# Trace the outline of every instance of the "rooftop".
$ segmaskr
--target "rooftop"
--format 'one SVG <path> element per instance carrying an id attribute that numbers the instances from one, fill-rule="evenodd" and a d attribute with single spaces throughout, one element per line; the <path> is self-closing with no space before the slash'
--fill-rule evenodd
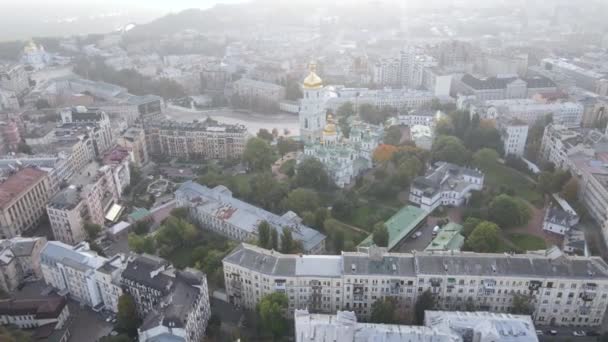
<path id="1" fill-rule="evenodd" d="M 440 232 L 437 235 L 426 248 L 425 251 L 443 251 L 454 250 L 459 251 L 463 244 L 465 239 L 460 233 L 463 228 L 461 225 L 451 222 L 441 228 Z"/>
<path id="2" fill-rule="evenodd" d="M 12 299 L 0 301 L 0 315 L 33 315 L 37 319 L 50 319 L 57 318 L 67 304 L 67 299 L 63 297 L 55 295 L 52 295 L 44 298 L 34 299 Z"/>
<path id="3" fill-rule="evenodd" d="M 419 252 L 415 254 L 399 253 L 388 253 L 371 249 L 367 252 L 343 252 L 340 257 L 342 266 L 341 273 L 334 276 L 359 275 L 385 275 L 405 277 L 415 277 L 421 275 L 449 275 L 505 277 L 521 276 L 534 279 L 543 278 L 558 277 L 582 279 L 608 279 L 608 266 L 600 257 L 572 257 L 561 254 L 558 250 L 550 250 L 545 253 L 507 254 L 478 253 L 453 251 L 447 252 Z M 224 261 L 265 274 L 277 276 L 297 276 L 297 258 L 306 258 L 311 256 L 287 255 L 243 243 L 226 257 Z M 318 258 L 327 257 L 328 262 L 318 264 L 327 266 L 330 270 L 320 268 L 318 273 L 327 276 L 337 263 L 335 256 L 314 256 Z"/>
<path id="4" fill-rule="evenodd" d="M 47 205 L 49 207 L 54 209 L 65 210 L 71 210 L 77 206 L 81 202 L 80 191 L 74 186 L 69 186 L 61 191 L 51 198 Z"/>
<path id="5" fill-rule="evenodd" d="M 390 250 L 396 246 L 399 242 L 410 234 L 417 227 L 424 221 L 429 214 L 427 211 L 414 206 L 408 205 L 403 208 L 385 222 L 389 235 L 388 249 Z M 373 233 L 358 245 L 361 247 L 367 247 L 373 245 Z"/>
<path id="6" fill-rule="evenodd" d="M 263 221 L 267 222 L 282 235 L 283 228 L 291 229 L 294 240 L 301 241 L 305 250 L 310 250 L 317 246 L 325 239 L 325 235 L 307 226 L 301 224 L 297 216 L 289 212 L 280 216 L 257 207 L 233 197 L 229 189 L 223 186 L 217 186 L 212 189 L 194 182 L 189 181 L 182 184 L 176 192 L 176 199 L 190 202 L 193 207 L 198 211 L 204 212 L 217 219 L 226 222 L 252 234 L 257 234 L 257 227 Z"/>
<path id="7" fill-rule="evenodd" d="M 19 170 L 12 174 L 0 184 L 0 208 L 3 208 L 19 196 L 25 191 L 35 184 L 39 182 L 42 178 L 46 176 L 47 172 L 34 167 L 26 167 Z"/>

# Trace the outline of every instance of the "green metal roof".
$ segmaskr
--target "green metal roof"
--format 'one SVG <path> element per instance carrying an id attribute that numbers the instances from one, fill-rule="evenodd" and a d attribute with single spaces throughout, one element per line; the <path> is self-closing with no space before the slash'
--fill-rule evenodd
<path id="1" fill-rule="evenodd" d="M 404 207 L 385 222 L 389 234 L 388 251 L 395 247 L 398 243 L 412 233 L 417 226 L 424 221 L 429 214 L 428 212 L 417 207 L 408 205 Z M 359 247 L 368 247 L 373 245 L 373 233 L 360 243 Z"/>
<path id="2" fill-rule="evenodd" d="M 150 211 L 148 209 L 142 208 L 137 208 L 137 209 L 128 215 L 128 218 L 133 221 L 136 222 L 144 219 L 151 215 Z"/>
<path id="3" fill-rule="evenodd" d="M 455 250 L 459 251 L 464 243 L 465 238 L 460 233 L 463 228 L 461 225 L 451 222 L 442 228 L 435 238 L 431 242 L 424 251 L 444 251 Z"/>

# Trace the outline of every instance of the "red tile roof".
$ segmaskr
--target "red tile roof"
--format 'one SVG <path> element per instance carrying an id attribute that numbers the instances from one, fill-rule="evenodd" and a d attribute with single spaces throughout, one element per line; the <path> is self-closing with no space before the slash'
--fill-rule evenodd
<path id="1" fill-rule="evenodd" d="M 33 167 L 26 167 L 9 176 L 4 182 L 0 183 L 0 208 L 4 208 L 9 203 L 16 197 L 22 193 L 31 186 L 36 183 L 47 174 L 47 172 Z"/>

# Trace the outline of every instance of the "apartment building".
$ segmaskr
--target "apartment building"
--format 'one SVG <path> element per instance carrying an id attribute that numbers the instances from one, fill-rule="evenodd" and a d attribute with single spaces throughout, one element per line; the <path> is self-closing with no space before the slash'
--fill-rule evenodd
<path id="1" fill-rule="evenodd" d="M 529 129 L 528 124 L 523 121 L 516 119 L 500 119 L 498 122 L 498 127 L 503 145 L 504 155 L 506 156 L 510 155 L 523 157 L 524 153 Z"/>
<path id="2" fill-rule="evenodd" d="M 445 162 L 437 162 L 424 176 L 420 176 L 415 178 L 410 188 L 409 201 L 430 212 L 441 205 L 460 206 L 464 204 L 470 195 L 471 191 L 477 190 L 478 191 L 482 190 L 484 181 L 484 175 L 481 171 L 460 166 Z"/>
<path id="3" fill-rule="evenodd" d="M 571 167 L 569 160 L 570 156 L 580 153 L 590 156 L 594 155 L 596 150 L 603 151 L 603 147 L 608 140 L 601 132 L 594 130 L 586 130 L 570 129 L 562 125 L 558 125 L 548 124 L 544 131 L 539 152 L 540 158 L 554 164 L 557 169 L 569 170 Z"/>
<path id="4" fill-rule="evenodd" d="M 136 167 L 141 167 L 148 162 L 148 153 L 146 143 L 145 135 L 145 131 L 141 128 L 133 127 L 129 127 L 118 140 L 119 145 L 129 149 L 131 156 L 131 160 Z"/>
<path id="5" fill-rule="evenodd" d="M 584 110 L 583 104 L 571 102 L 551 103 L 544 103 L 531 99 L 510 99 L 508 100 L 493 100 L 484 102 L 487 109 L 484 118 L 492 119 L 505 118 L 516 119 L 521 120 L 531 125 L 537 121 L 543 119 L 548 115 L 551 115 L 554 124 L 561 125 L 570 128 L 576 128 L 581 126 Z"/>
<path id="6" fill-rule="evenodd" d="M 411 110 L 403 113 L 399 113 L 398 118 L 399 124 L 411 127 L 416 126 L 426 126 L 432 128 L 434 128 L 437 121 L 441 118 L 442 114 L 440 111 L 435 111 L 423 109 L 417 110 Z"/>
<path id="7" fill-rule="evenodd" d="M 25 277 L 42 277 L 40 265 L 40 251 L 47 241 L 45 237 L 35 237 L 31 238 L 21 237 L 15 237 L 10 239 L 0 240 L 0 290 L 9 293 L 15 290 Z"/>
<path id="8" fill-rule="evenodd" d="M 194 182 L 190 181 L 181 185 L 175 194 L 176 206 L 188 208 L 191 217 L 203 227 L 216 232 L 236 241 L 246 241 L 257 240 L 259 224 L 264 221 L 268 222 L 272 228 L 276 230 L 279 237 L 283 235 L 283 228 L 291 231 L 293 239 L 300 242 L 304 251 L 311 254 L 322 253 L 325 249 L 325 235 L 303 224 L 301 219 L 294 213 L 290 211 L 280 216 L 257 207 L 233 197 L 231 191 L 224 186 L 219 185 L 212 189 Z"/>
<path id="9" fill-rule="evenodd" d="M 605 73 L 601 73 L 591 69 L 586 69 L 565 59 L 550 58 L 546 58 L 541 61 L 541 68 L 544 70 L 563 75 L 573 80 L 577 86 L 587 90 L 604 96 L 608 95 L 608 93 L 605 88 L 606 77 Z"/>
<path id="10" fill-rule="evenodd" d="M 295 327 L 295 342 L 324 342 L 328 341 L 339 342 L 374 341 L 387 342 L 391 341 L 444 342 L 460 342 L 470 340 L 470 336 L 475 336 L 475 341 L 482 342 L 539 342 L 531 317 L 523 315 L 497 314 L 488 312 L 467 312 L 425 311 L 425 326 L 413 326 L 403 325 L 366 323 L 358 322 L 355 313 L 351 311 L 338 311 L 336 315 L 320 314 L 312 314 L 305 310 L 296 310 L 294 315 Z"/>
<path id="11" fill-rule="evenodd" d="M 15 93 L 17 97 L 22 96 L 29 88 L 29 78 L 24 66 L 25 65 L 17 64 L 15 65 L 0 65 L 0 88 L 10 91 Z"/>
<path id="12" fill-rule="evenodd" d="M 233 83 L 233 93 L 244 99 L 257 99 L 269 102 L 277 103 L 285 98 L 285 87 L 272 83 L 254 80 L 247 78 L 241 78 Z"/>
<path id="13" fill-rule="evenodd" d="M 356 109 L 363 104 L 368 104 L 380 108 L 392 108 L 396 110 L 401 110 L 405 108 L 410 109 L 415 109 L 423 106 L 430 105 L 435 97 L 433 93 L 429 91 L 406 89 L 395 89 L 387 88 L 375 90 L 364 88 L 347 88 L 333 87 L 326 102 L 326 108 L 334 112 L 342 105 L 348 102 L 352 103 Z"/>
<path id="14" fill-rule="evenodd" d="M 147 315 L 138 330 L 139 341 L 146 342 L 153 342 L 166 339 L 178 342 L 195 342 L 202 341 L 205 337 L 205 332 L 210 315 L 210 304 L 206 276 L 202 272 L 192 268 L 187 268 L 181 271 L 175 271 L 170 294 L 162 299 L 160 304 Z"/>
<path id="15" fill-rule="evenodd" d="M 70 316 L 67 299 L 63 297 L 55 295 L 51 295 L 43 298 L 33 299 L 9 299 L 0 301 L 0 323 L 3 325 L 12 325 L 20 329 L 34 329 L 45 326 L 51 325 L 53 330 L 59 330 L 66 324 Z"/>
<path id="16" fill-rule="evenodd" d="M 68 158 L 65 153 L 60 152 L 54 155 L 46 155 L 42 154 L 32 155 L 10 155 L 0 156 L 0 169 L 4 172 L 18 169 L 22 167 L 36 167 L 47 172 L 51 189 L 51 194 L 55 194 L 59 189 L 61 182 L 67 180 L 72 176 L 73 172 L 69 167 Z"/>
<path id="17" fill-rule="evenodd" d="M 170 157 L 202 157 L 212 159 L 228 159 L 240 157 L 244 150 L 248 136 L 246 128 L 241 125 L 230 125 L 222 124 L 210 119 L 200 122 L 186 123 L 170 121 L 153 122 L 145 126 L 145 136 L 147 144 L 147 150 L 149 154 L 163 155 Z"/>
<path id="18" fill-rule="evenodd" d="M 507 77 L 499 77 L 479 78 L 470 74 L 466 73 L 462 77 L 458 83 L 459 88 L 463 94 L 473 95 L 480 101 L 529 98 L 538 93 L 551 92 L 556 92 L 556 86 L 554 82 L 547 78 L 539 76 L 531 78 Z"/>
<path id="19" fill-rule="evenodd" d="M 524 296 L 534 307 L 532 318 L 536 324 L 549 324 L 565 326 L 600 326 L 605 313 L 608 299 L 608 266 L 600 257 L 576 257 L 563 255 L 557 248 L 542 252 L 523 254 L 488 254 L 465 252 L 417 252 L 413 254 L 387 253 L 382 249 L 370 248 L 365 252 L 344 252 L 340 255 L 286 255 L 243 243 L 223 260 L 226 293 L 233 304 L 253 310 L 263 296 L 275 292 L 284 293 L 288 298 L 290 316 L 297 309 L 307 309 L 312 312 L 332 314 L 341 310 L 354 311 L 360 319 L 369 319 L 373 302 L 383 298 L 396 299 L 398 312 L 411 312 L 419 295 L 428 290 L 438 302 L 435 309 L 453 311 L 468 308 L 499 313 L 510 313 L 514 295 Z"/>
<path id="20" fill-rule="evenodd" d="M 27 230 L 34 228 L 38 223 L 44 213 L 44 208 L 51 194 L 51 188 L 49 179 L 46 171 L 33 167 L 25 167 L 9 174 L 0 185 L 0 227 L 2 236 L 6 238 L 14 237 Z"/>
<path id="21" fill-rule="evenodd" d="M 106 102 L 99 104 L 99 109 L 114 117 L 124 119 L 129 126 L 134 124 L 137 122 L 145 123 L 151 121 L 158 121 L 164 119 L 164 112 L 163 114 L 164 102 L 162 97 L 154 95 L 147 95 L 139 96 L 126 93 L 123 93 L 111 98 L 108 102 Z"/>
<path id="22" fill-rule="evenodd" d="M 112 131 L 109 119 L 106 113 L 98 109 L 92 108 L 88 108 L 84 106 L 75 106 L 77 107 L 67 108 L 60 111 L 60 115 L 63 126 L 63 128 L 71 129 L 84 126 L 89 127 L 94 127 L 95 129 L 89 130 L 89 134 L 92 138 L 93 146 L 96 156 L 99 156 L 113 145 L 113 140 Z"/>
<path id="23" fill-rule="evenodd" d="M 163 259 L 152 255 L 143 254 L 130 257 L 122 276 L 122 288 L 134 298 L 139 315 L 144 319 L 138 330 L 140 341 L 157 341 L 163 338 L 169 338 L 173 341 L 195 342 L 203 339 L 210 313 L 210 307 L 206 276 L 201 272 L 194 269 L 176 270 L 170 263 Z"/>
<path id="24" fill-rule="evenodd" d="M 125 258 L 121 255 L 117 255 L 110 259 L 100 256 L 95 252 L 91 250 L 87 242 L 82 242 L 75 246 L 71 246 L 58 241 L 48 241 L 40 255 L 42 274 L 46 284 L 58 290 L 60 295 L 68 295 L 82 304 L 90 307 L 97 311 L 104 309 L 117 312 L 118 298 L 122 295 L 121 284 L 121 274 L 125 267 Z"/>
<path id="25" fill-rule="evenodd" d="M 70 245 L 74 245 L 86 239 L 87 235 L 84 229 L 84 222 L 90 222 L 96 224 L 103 225 L 112 206 L 118 202 L 124 189 L 130 183 L 128 159 L 124 155 L 122 161 L 116 165 L 107 165 L 101 166 L 96 163 L 91 163 L 76 177 L 71 180 L 71 185 L 63 189 L 49 200 L 46 209 L 55 239 Z"/>

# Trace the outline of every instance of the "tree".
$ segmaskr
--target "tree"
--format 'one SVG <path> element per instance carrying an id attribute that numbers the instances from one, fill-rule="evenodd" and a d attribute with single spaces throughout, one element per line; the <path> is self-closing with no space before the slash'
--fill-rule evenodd
<path id="1" fill-rule="evenodd" d="M 482 148 L 476 152 L 473 156 L 473 161 L 476 166 L 483 170 L 486 170 L 497 163 L 499 155 L 495 150 L 488 148 Z"/>
<path id="2" fill-rule="evenodd" d="M 453 163 L 459 165 L 464 165 L 468 162 L 469 158 L 469 151 L 465 147 L 460 139 L 454 136 L 439 136 L 435 141 L 432 148 L 431 155 L 433 161 L 443 161 Z"/>
<path id="3" fill-rule="evenodd" d="M 394 154 L 399 150 L 398 147 L 392 145 L 382 144 L 375 149 L 375 150 L 373 154 L 373 158 L 376 162 L 380 163 L 385 162 L 391 160 Z"/>
<path id="4" fill-rule="evenodd" d="M 277 148 L 280 155 L 283 156 L 290 152 L 294 152 L 298 150 L 298 143 L 292 139 L 290 138 L 283 137 L 279 137 L 277 141 Z"/>
<path id="5" fill-rule="evenodd" d="M 290 254 L 290 253 L 294 253 L 295 244 L 293 238 L 292 233 L 290 229 L 286 227 L 284 227 L 282 232 L 281 239 L 281 247 L 280 249 L 281 253 Z"/>
<path id="6" fill-rule="evenodd" d="M 264 140 L 268 142 L 272 142 L 274 138 L 274 136 L 266 129 L 262 128 L 258 130 L 257 137 Z"/>
<path id="7" fill-rule="evenodd" d="M 526 224 L 530 218 L 530 210 L 525 202 L 502 193 L 491 201 L 488 212 L 490 220 L 496 223 L 502 228 L 507 228 Z"/>
<path id="8" fill-rule="evenodd" d="M 270 167 L 274 160 L 273 153 L 271 148 L 265 140 L 256 137 L 254 138 L 250 138 L 247 143 L 245 149 L 243 153 L 243 159 L 247 164 L 251 170 L 256 171 L 266 171 L 270 170 Z"/>
<path id="9" fill-rule="evenodd" d="M 284 314 L 288 307 L 288 298 L 284 293 L 274 292 L 273 293 L 266 295 L 262 298 L 257 306 L 257 310 L 260 316 L 262 325 L 264 326 L 265 330 L 271 333 L 273 337 L 284 336 L 288 328 L 288 321 L 285 319 Z"/>
<path id="10" fill-rule="evenodd" d="M 137 329 L 141 322 L 138 315 L 135 302 L 132 296 L 127 293 L 125 293 L 119 297 L 117 318 L 116 327 L 117 331 L 121 332 L 126 334 L 132 338 L 137 336 Z"/>
<path id="11" fill-rule="evenodd" d="M 384 298 L 380 298 L 372 304 L 371 311 L 370 322 L 373 323 L 392 324 L 396 323 L 396 313 L 397 309 L 395 301 L 391 298 L 386 297 Z"/>
<path id="12" fill-rule="evenodd" d="M 348 217 L 352 214 L 353 210 L 355 210 L 356 206 L 356 196 L 353 192 L 353 194 L 342 194 L 338 195 L 332 205 L 331 210 L 332 216 L 339 219 L 344 219 Z"/>
<path id="13" fill-rule="evenodd" d="M 384 143 L 389 145 L 393 145 L 395 146 L 400 144 L 402 136 L 401 127 L 395 125 L 390 127 L 385 131 L 384 139 Z"/>
<path id="14" fill-rule="evenodd" d="M 413 179 L 420 173 L 424 166 L 422 162 L 415 156 L 411 156 L 406 158 L 400 163 L 394 176 L 395 183 L 399 185 L 404 187 L 408 186 Z"/>
<path id="15" fill-rule="evenodd" d="M 337 109 L 336 113 L 339 118 L 342 117 L 348 117 L 354 114 L 355 112 L 354 107 L 352 102 L 348 101 L 343 104 Z"/>
<path id="16" fill-rule="evenodd" d="M 100 225 L 89 222 L 85 222 L 83 227 L 88 236 L 90 240 L 95 240 L 99 235 L 102 229 Z"/>
<path id="17" fill-rule="evenodd" d="M 453 135 L 454 133 L 454 126 L 452 123 L 451 119 L 448 117 L 444 117 L 437 121 L 435 129 L 435 133 L 438 135 Z"/>
<path id="18" fill-rule="evenodd" d="M 436 303 L 436 301 L 432 293 L 428 289 L 422 293 L 417 299 L 414 307 L 415 323 L 418 325 L 424 325 L 424 316 L 426 310 L 434 310 Z"/>
<path id="19" fill-rule="evenodd" d="M 258 245 L 263 248 L 270 249 L 272 248 L 271 231 L 272 229 L 270 225 L 267 221 L 263 221 L 259 223 L 258 228 Z"/>
<path id="20" fill-rule="evenodd" d="M 137 253 L 144 253 L 153 254 L 156 252 L 155 241 L 154 236 L 144 236 L 138 235 L 134 233 L 128 233 L 128 243 L 129 249 Z"/>
<path id="21" fill-rule="evenodd" d="M 32 150 L 31 147 L 24 142 L 20 142 L 17 147 L 17 152 L 27 154 L 32 154 Z"/>
<path id="22" fill-rule="evenodd" d="M 178 207 L 180 208 L 175 208 L 171 210 L 170 215 L 181 219 L 187 219 L 189 216 L 189 209 L 186 207 Z"/>
<path id="23" fill-rule="evenodd" d="M 287 193 L 287 186 L 284 184 L 277 181 L 270 172 L 265 172 L 254 175 L 250 179 L 251 201 L 269 211 L 277 211 L 281 208 L 281 204 Z"/>
<path id="24" fill-rule="evenodd" d="M 466 237 L 470 236 L 470 235 L 473 231 L 483 220 L 480 219 L 475 217 L 469 217 L 464 221 L 463 226 L 462 235 Z"/>
<path id="25" fill-rule="evenodd" d="M 388 247 L 389 237 L 388 229 L 384 223 L 385 222 L 379 222 L 374 225 L 373 236 L 373 242 L 374 242 L 376 246 L 383 247 Z"/>
<path id="26" fill-rule="evenodd" d="M 512 298 L 512 302 L 511 313 L 514 314 L 527 315 L 531 315 L 534 311 L 534 307 L 532 303 L 532 298 L 529 296 L 521 294 L 514 294 Z"/>
<path id="27" fill-rule="evenodd" d="M 275 250 L 279 250 L 279 240 L 278 233 L 276 229 L 271 229 L 271 249 Z"/>
<path id="28" fill-rule="evenodd" d="M 468 237 L 466 241 L 468 248 L 475 252 L 481 253 L 485 253 L 498 252 L 498 248 L 500 244 L 500 234 L 498 226 L 491 222 L 485 221 L 478 224 Z"/>
<path id="29" fill-rule="evenodd" d="M 286 204 L 287 208 L 295 212 L 300 215 L 307 211 L 313 212 L 318 208 L 319 204 L 319 198 L 316 192 L 312 190 L 304 188 L 298 188 L 291 191 L 288 195 L 286 200 Z"/>
<path id="30" fill-rule="evenodd" d="M 199 230 L 186 220 L 171 216 L 169 216 L 155 234 L 155 239 L 158 250 L 161 255 L 167 255 L 179 248 L 190 246 L 196 242 L 199 234 Z"/>
<path id="31" fill-rule="evenodd" d="M 336 229 L 331 233 L 330 237 L 332 246 L 335 253 L 340 253 L 344 248 L 344 242 L 345 236 L 344 231 L 340 229 Z"/>
<path id="32" fill-rule="evenodd" d="M 303 160 L 297 165 L 295 180 L 295 184 L 300 187 L 304 187 L 319 190 L 326 190 L 330 184 L 330 179 L 324 166 L 318 159 L 310 157 Z"/>
<path id="33" fill-rule="evenodd" d="M 0 326 L 0 341 L 5 342 L 28 342 L 33 341 L 31 334 L 25 331 L 20 330 L 16 329 L 11 326 Z"/>
<path id="34" fill-rule="evenodd" d="M 576 178 L 572 177 L 563 187 L 561 192 L 561 196 L 567 201 L 571 203 L 576 202 L 578 199 L 578 182 Z"/>

